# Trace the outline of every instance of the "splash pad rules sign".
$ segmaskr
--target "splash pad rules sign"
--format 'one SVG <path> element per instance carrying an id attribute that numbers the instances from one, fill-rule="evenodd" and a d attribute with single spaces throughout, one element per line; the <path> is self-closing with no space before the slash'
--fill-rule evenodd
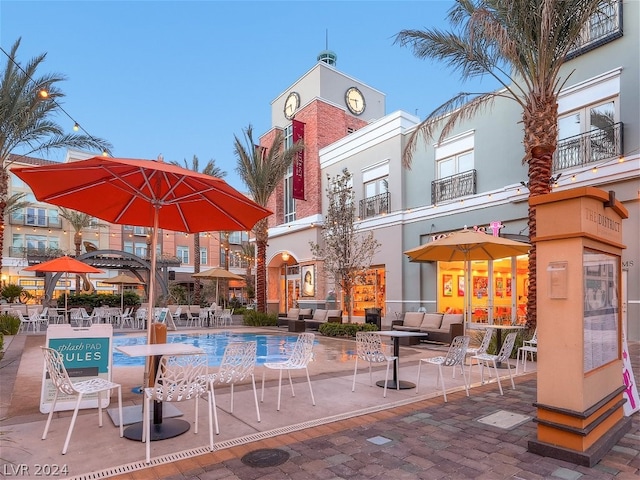
<path id="1" fill-rule="evenodd" d="M 63 324 L 61 325 L 49 325 L 47 329 L 46 345 L 62 354 L 65 367 L 72 382 L 76 382 L 95 377 L 111 380 L 111 353 L 113 329 L 110 324 L 95 324 L 85 328 Z M 56 392 L 57 391 L 44 367 L 43 373 L 40 406 L 41 413 L 49 413 Z M 55 411 L 74 410 L 78 396 L 67 395 L 59 392 Z M 79 408 L 98 408 L 98 394 L 84 396 Z M 109 404 L 109 398 L 102 394 L 102 408 L 106 408 Z"/>

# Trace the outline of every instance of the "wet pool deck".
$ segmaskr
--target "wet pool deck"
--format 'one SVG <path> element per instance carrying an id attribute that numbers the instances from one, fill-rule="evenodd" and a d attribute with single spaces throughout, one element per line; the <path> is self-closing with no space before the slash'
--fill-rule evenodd
<path id="1" fill-rule="evenodd" d="M 423 366 L 420 390 L 389 390 L 385 400 L 379 387 L 370 387 L 367 367 L 360 363 L 355 392 L 351 392 L 354 360 L 344 353 L 353 349 L 354 341 L 317 336 L 316 360 L 309 365 L 316 406 L 312 406 L 304 372 L 293 372 L 297 396 L 292 398 L 287 383 L 283 383 L 281 411 L 276 411 L 277 373 L 268 371 L 264 403 L 260 404 L 262 421 L 257 423 L 250 385 L 236 387 L 234 414 L 229 413 L 229 388 L 216 389 L 221 434 L 214 437 L 216 452 L 207 452 L 208 430 L 205 407 L 200 409 L 199 434 L 190 431 L 173 439 L 152 443 L 152 466 L 144 465 L 144 444 L 118 437 L 118 430 L 106 416 L 103 429 L 97 427 L 97 410 L 81 411 L 66 455 L 60 455 L 71 412 L 56 413 L 47 440 L 40 440 L 46 417 L 38 411 L 43 360 L 38 347 L 44 343 L 44 334 L 15 336 L 2 362 L 1 413 L 2 464 L 5 476 L 19 468 L 30 475 L 12 475 L 17 478 L 35 478 L 37 465 L 68 466 L 68 473 L 58 478 L 187 478 L 517 478 L 638 478 L 640 463 L 640 421 L 635 413 L 632 429 L 597 467 L 588 469 L 526 452 L 527 439 L 535 439 L 535 424 L 530 420 L 535 414 L 535 363 L 528 365 L 528 374 L 517 377 L 516 390 L 512 390 L 507 377 L 503 376 L 504 396 L 500 396 L 495 382 L 480 386 L 479 368 L 473 368 L 471 397 L 465 397 L 461 374 L 445 377 L 449 402 L 444 404 L 441 393 L 436 391 L 436 368 Z M 423 344 L 413 347 L 401 347 L 401 379 L 416 382 L 418 359 L 442 354 L 446 348 Z M 239 462 L 244 453 L 261 448 L 285 448 L 292 457 L 279 467 L 253 468 Z M 123 385 L 123 406 L 140 405 L 141 396 L 130 391 L 142 378 L 142 367 L 115 367 L 113 380 Z M 524 416 L 528 420 L 511 428 L 477 423 L 482 416 L 501 412 Z M 189 404 L 178 404 L 184 419 L 193 420 L 193 410 Z M 374 382 L 384 378 L 384 367 L 374 367 Z M 255 369 L 259 389 L 263 368 Z M 250 330 L 283 333 L 283 329 Z M 633 345 L 636 356 L 640 356 L 640 345 Z M 636 358 L 635 377 L 640 369 Z"/>

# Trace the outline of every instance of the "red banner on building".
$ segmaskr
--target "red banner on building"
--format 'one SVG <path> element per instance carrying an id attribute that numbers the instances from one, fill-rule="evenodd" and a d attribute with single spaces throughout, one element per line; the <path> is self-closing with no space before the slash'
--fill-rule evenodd
<path id="1" fill-rule="evenodd" d="M 304 150 L 301 150 L 296 156 L 293 162 L 293 190 L 292 195 L 294 199 L 305 200 L 304 177 Z M 293 119 L 292 122 L 292 138 L 294 144 L 304 139 L 304 123 Z"/>

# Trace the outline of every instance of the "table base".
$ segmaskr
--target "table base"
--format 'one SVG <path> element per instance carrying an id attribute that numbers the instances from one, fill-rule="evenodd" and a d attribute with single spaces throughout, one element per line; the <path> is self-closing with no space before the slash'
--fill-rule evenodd
<path id="1" fill-rule="evenodd" d="M 400 390 L 409 389 L 415 388 L 415 384 L 411 382 L 401 380 L 400 382 L 399 380 L 399 388 Z M 397 389 L 397 385 L 395 380 L 389 380 L 387 383 L 387 388 L 390 389 Z M 385 380 L 381 380 L 376 382 L 376 385 L 380 387 L 384 388 L 385 384 Z"/>
<path id="2" fill-rule="evenodd" d="M 190 423 L 184 420 L 169 418 L 171 419 L 164 419 L 162 423 L 158 424 L 151 423 L 150 432 L 150 437 L 151 441 L 162 440 L 175 437 L 187 432 L 190 428 Z M 143 422 L 139 422 L 131 425 L 124 430 L 124 437 L 131 440 L 142 441 Z"/>

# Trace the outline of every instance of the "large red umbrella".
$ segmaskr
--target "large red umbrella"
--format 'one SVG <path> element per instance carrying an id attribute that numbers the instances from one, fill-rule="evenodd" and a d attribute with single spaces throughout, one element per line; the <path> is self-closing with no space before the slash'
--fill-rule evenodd
<path id="1" fill-rule="evenodd" d="M 99 273 L 104 273 L 104 272 L 85 263 L 68 256 L 63 256 L 24 268 L 23 270 L 28 271 L 57 273 L 62 272 L 68 275 L 69 273 L 76 274 Z M 65 293 L 65 314 L 67 309 L 67 296 Z"/>
<path id="2" fill-rule="evenodd" d="M 150 340 L 155 290 L 157 229 L 161 228 L 175 231 L 193 233 L 212 230 L 223 231 L 250 230 L 258 220 L 268 216 L 271 212 L 237 191 L 223 180 L 168 164 L 160 160 L 118 159 L 99 156 L 84 160 L 52 165 L 13 168 L 12 172 L 28 184 L 38 200 L 83 212 L 111 223 L 139 226 L 153 227 L 150 257 L 151 265 L 149 287 L 148 336 Z"/>

